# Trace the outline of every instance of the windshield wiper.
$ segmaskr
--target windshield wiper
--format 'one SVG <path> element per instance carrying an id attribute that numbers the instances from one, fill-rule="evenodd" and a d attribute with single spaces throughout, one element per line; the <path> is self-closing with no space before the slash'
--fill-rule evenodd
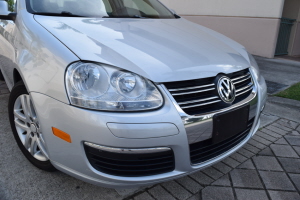
<path id="1" fill-rule="evenodd" d="M 44 12 L 35 12 L 32 14 L 41 15 L 52 16 L 56 16 L 71 17 L 84 17 L 86 16 L 77 15 L 70 13 L 72 12 L 63 11 L 60 13 Z"/>
<path id="2" fill-rule="evenodd" d="M 103 16 L 103 18 L 149 18 L 147 17 L 143 17 L 139 15 L 134 15 L 132 16 Z"/>

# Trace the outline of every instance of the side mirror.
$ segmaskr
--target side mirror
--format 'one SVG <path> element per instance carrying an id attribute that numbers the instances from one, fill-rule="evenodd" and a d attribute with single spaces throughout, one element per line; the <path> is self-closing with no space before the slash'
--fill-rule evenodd
<path id="1" fill-rule="evenodd" d="M 16 18 L 16 13 L 10 13 L 8 9 L 8 5 L 6 1 L 0 0 L 0 20 L 13 20 L 13 22 Z"/>

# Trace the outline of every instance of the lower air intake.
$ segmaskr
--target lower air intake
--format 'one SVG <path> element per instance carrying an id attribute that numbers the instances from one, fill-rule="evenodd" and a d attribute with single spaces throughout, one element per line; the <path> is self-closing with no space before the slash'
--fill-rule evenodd
<path id="1" fill-rule="evenodd" d="M 171 149 L 162 152 L 144 153 L 119 153 L 106 151 L 97 149 L 92 147 L 85 144 L 84 146 L 87 157 L 91 165 L 97 170 L 104 173 L 117 176 L 128 177 L 132 177 L 149 176 L 154 175 L 161 174 L 173 171 L 175 168 L 175 164 L 173 151 Z"/>

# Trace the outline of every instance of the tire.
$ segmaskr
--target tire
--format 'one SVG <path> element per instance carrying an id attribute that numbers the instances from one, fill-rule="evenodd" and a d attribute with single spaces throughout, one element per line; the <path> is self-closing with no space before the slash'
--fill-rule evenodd
<path id="1" fill-rule="evenodd" d="M 4 77 L 0 69 L 0 81 L 4 81 Z"/>
<path id="2" fill-rule="evenodd" d="M 56 170 L 49 160 L 44 141 L 41 132 L 41 126 L 38 121 L 38 117 L 37 116 L 30 97 L 23 82 L 21 81 L 16 84 L 13 88 L 10 95 L 9 100 L 8 110 L 11 127 L 14 137 L 20 149 L 26 158 L 35 166 L 40 169 L 51 172 Z"/>

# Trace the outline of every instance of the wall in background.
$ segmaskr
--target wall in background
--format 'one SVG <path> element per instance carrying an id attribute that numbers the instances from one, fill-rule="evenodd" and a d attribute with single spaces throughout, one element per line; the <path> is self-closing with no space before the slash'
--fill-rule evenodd
<path id="1" fill-rule="evenodd" d="M 293 19 L 295 19 L 297 20 L 294 24 L 292 28 L 289 45 L 288 51 L 289 53 L 289 55 L 300 55 L 300 23 L 300 0 L 285 0 L 282 17 Z"/>
<path id="2" fill-rule="evenodd" d="M 191 21 L 215 30 L 240 43 L 251 53 L 255 55 L 272 58 L 274 57 L 280 23 L 280 19 L 282 15 L 284 0 L 208 0 L 160 0 L 170 8 L 175 10 L 181 16 Z"/>

